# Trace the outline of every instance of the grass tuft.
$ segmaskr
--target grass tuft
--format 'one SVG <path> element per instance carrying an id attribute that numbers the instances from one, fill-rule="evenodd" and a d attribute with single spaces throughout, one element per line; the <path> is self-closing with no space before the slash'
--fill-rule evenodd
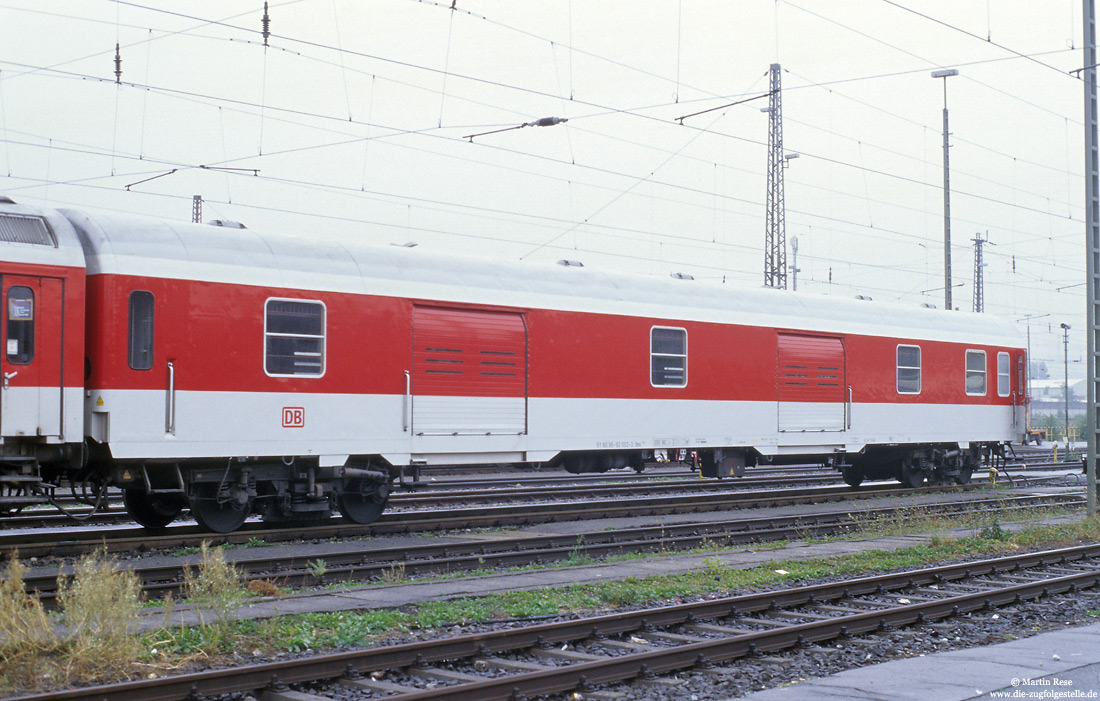
<path id="1" fill-rule="evenodd" d="M 13 552 L 4 577 L 0 582 L 0 680 L 5 684 L 27 684 L 31 678 L 42 676 L 41 656 L 55 649 L 58 641 L 40 602 L 36 597 L 25 592 L 23 578 L 27 568 L 18 560 L 18 554 Z"/>
<path id="2" fill-rule="evenodd" d="M 118 677 L 119 671 L 138 655 L 140 648 L 133 630 L 137 622 L 141 606 L 141 583 L 133 571 L 120 569 L 117 559 L 102 548 L 80 557 L 75 566 L 73 576 L 60 579 L 58 597 L 67 629 L 67 670 L 69 677 L 81 680 L 99 680 Z"/>
<path id="3" fill-rule="evenodd" d="M 197 568 L 185 567 L 184 572 L 184 584 L 183 591 L 185 599 L 193 605 L 202 627 L 206 632 L 214 648 L 221 648 L 228 640 L 230 626 L 237 617 L 238 608 L 247 596 L 247 591 L 242 583 L 242 573 L 232 564 L 226 561 L 222 547 L 211 548 L 205 540 L 200 548 L 201 558 Z"/>
<path id="4" fill-rule="evenodd" d="M 406 572 L 406 566 L 404 562 L 394 563 L 392 567 L 384 569 L 381 573 L 381 579 L 384 584 L 393 585 L 399 584 L 409 581 Z"/>

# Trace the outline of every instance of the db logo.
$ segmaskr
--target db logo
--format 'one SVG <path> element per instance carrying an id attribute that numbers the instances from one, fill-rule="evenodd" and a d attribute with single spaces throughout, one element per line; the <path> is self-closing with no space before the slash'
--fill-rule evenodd
<path id="1" fill-rule="evenodd" d="M 305 426 L 304 407 L 283 407 L 282 412 L 282 426 L 285 428 L 301 428 Z"/>

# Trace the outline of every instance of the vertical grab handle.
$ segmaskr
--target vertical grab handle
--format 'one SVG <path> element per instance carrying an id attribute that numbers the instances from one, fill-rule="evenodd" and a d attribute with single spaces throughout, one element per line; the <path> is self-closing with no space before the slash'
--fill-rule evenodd
<path id="1" fill-rule="evenodd" d="M 846 430 L 851 429 L 852 417 L 852 388 L 849 384 L 847 387 L 846 417 L 845 424 Z"/>
<path id="2" fill-rule="evenodd" d="M 1017 425 L 1017 395 L 1015 391 L 1012 391 L 1011 395 L 1012 413 L 1012 425 L 1014 429 Z"/>
<path id="3" fill-rule="evenodd" d="M 169 434 L 175 434 L 175 375 L 174 362 L 170 361 L 167 364 L 167 371 L 168 381 L 166 397 L 165 431 Z"/>
<path id="4" fill-rule="evenodd" d="M 408 432 L 409 428 L 409 407 L 411 395 L 411 376 L 409 370 L 404 371 L 405 379 L 405 393 L 403 397 L 402 409 L 403 427 L 403 432 Z"/>

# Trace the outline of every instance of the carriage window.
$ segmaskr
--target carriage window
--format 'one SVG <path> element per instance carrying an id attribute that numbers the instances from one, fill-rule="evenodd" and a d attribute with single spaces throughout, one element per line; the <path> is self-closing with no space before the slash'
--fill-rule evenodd
<path id="1" fill-rule="evenodd" d="M 130 293 L 129 302 L 129 329 L 128 356 L 129 366 L 135 370 L 150 370 L 153 364 L 154 322 L 154 297 L 152 293 L 147 291 L 135 290 Z"/>
<path id="2" fill-rule="evenodd" d="M 997 376 L 997 388 L 998 396 L 1005 397 L 1009 396 L 1011 389 L 1011 367 L 1009 354 L 1006 352 L 999 352 L 997 356 L 998 375 Z"/>
<path id="3" fill-rule="evenodd" d="M 685 387 L 687 383 L 687 333 L 685 329 L 654 327 L 651 330 L 651 385 L 656 386 Z"/>
<path id="4" fill-rule="evenodd" d="M 6 333 L 6 351 L 7 359 L 10 363 L 23 365 L 31 363 L 34 357 L 34 333 L 35 315 L 33 290 L 25 286 L 13 286 L 8 290 Z"/>
<path id="5" fill-rule="evenodd" d="M 965 386 L 967 395 L 986 395 L 986 355 L 985 351 L 967 350 L 965 357 Z"/>
<path id="6" fill-rule="evenodd" d="M 896 382 L 897 392 L 901 394 L 919 394 L 921 390 L 921 350 L 919 346 L 898 345 L 897 350 L 897 377 Z"/>
<path id="7" fill-rule="evenodd" d="M 325 306 L 319 302 L 306 302 L 297 300 L 269 299 L 265 306 L 265 373 L 275 376 L 311 376 L 318 377 L 324 374 L 325 333 L 326 321 Z"/>

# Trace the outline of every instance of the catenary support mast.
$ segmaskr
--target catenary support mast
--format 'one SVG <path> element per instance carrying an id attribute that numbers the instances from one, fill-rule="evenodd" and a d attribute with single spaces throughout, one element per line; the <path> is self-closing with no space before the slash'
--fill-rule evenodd
<path id="1" fill-rule="evenodd" d="M 1087 284 L 1087 406 L 1087 510 L 1090 517 L 1097 514 L 1096 474 L 1098 409 L 1097 402 L 1097 314 L 1100 301 L 1100 220 L 1100 164 L 1098 160 L 1097 128 L 1098 122 L 1097 105 L 1096 62 L 1095 0 L 1083 0 L 1084 66 L 1083 74 L 1084 94 L 1086 204 L 1086 242 L 1087 260 L 1086 264 Z"/>
<path id="2" fill-rule="evenodd" d="M 784 186 L 784 160 L 782 127 L 780 63 L 770 65 L 770 94 L 769 107 L 765 109 L 769 114 L 768 191 L 767 200 L 764 275 L 764 286 L 787 289 Z"/>

